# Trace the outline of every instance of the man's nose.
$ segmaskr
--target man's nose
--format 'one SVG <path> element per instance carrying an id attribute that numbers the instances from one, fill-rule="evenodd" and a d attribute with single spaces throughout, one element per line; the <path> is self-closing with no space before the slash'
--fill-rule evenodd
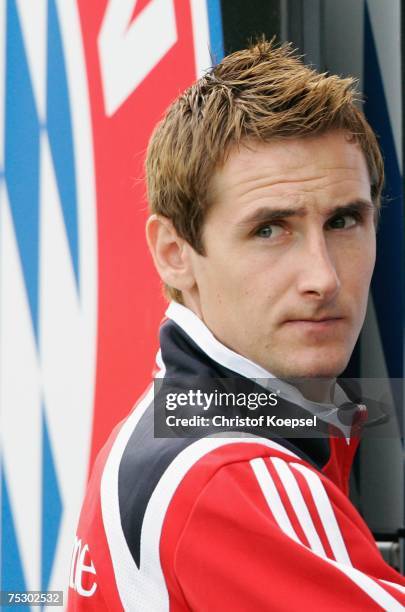
<path id="1" fill-rule="evenodd" d="M 339 291 L 341 283 L 336 268 L 335 263 L 328 247 L 327 237 L 323 231 L 307 237 L 303 245 L 302 251 L 300 254 L 301 259 L 300 272 L 298 287 L 300 293 L 317 298 L 320 300 L 329 301 L 335 298 Z"/>

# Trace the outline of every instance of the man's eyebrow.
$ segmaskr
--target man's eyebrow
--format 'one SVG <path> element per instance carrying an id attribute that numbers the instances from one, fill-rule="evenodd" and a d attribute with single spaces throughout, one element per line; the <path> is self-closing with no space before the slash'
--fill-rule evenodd
<path id="1" fill-rule="evenodd" d="M 295 208 L 278 208 L 276 209 L 265 206 L 255 210 L 252 214 L 248 215 L 237 223 L 238 226 L 254 225 L 266 222 L 270 222 L 277 220 L 294 216 L 305 216 L 305 207 Z"/>
<path id="2" fill-rule="evenodd" d="M 257 209 L 251 214 L 246 216 L 245 218 L 237 222 L 237 226 L 248 226 L 263 223 L 270 223 L 274 221 L 296 216 L 304 217 L 308 209 L 305 207 L 291 208 L 293 207 L 284 208 L 273 208 L 265 206 Z M 333 207 L 325 211 L 325 215 L 329 217 L 351 213 L 367 213 L 367 211 L 375 211 L 376 207 L 371 201 L 360 199 L 349 203 Z"/>
<path id="3" fill-rule="evenodd" d="M 353 212 L 361 213 L 365 214 L 369 211 L 375 212 L 376 207 L 371 201 L 367 200 L 357 200 L 344 205 L 334 207 L 327 212 L 328 216 L 332 216 L 348 214 L 348 213 Z"/>

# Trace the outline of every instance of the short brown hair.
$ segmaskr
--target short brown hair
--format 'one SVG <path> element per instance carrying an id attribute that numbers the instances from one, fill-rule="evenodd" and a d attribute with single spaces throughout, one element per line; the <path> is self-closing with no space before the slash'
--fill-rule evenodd
<path id="1" fill-rule="evenodd" d="M 146 164 L 148 197 L 151 211 L 164 216 L 171 220 L 178 234 L 190 243 L 198 253 L 203 254 L 202 229 L 205 216 L 210 205 L 208 188 L 215 169 L 224 163 L 231 147 L 249 139 L 263 141 L 320 134 L 337 129 L 345 130 L 353 141 L 358 142 L 365 156 L 370 176 L 373 201 L 378 211 L 384 179 L 383 161 L 375 135 L 357 104 L 360 100 L 355 88 L 355 79 L 320 73 L 305 65 L 291 44 L 276 45 L 273 41 L 262 40 L 249 48 L 232 53 L 211 69 L 173 102 L 163 119 L 156 127 L 149 143 Z M 168 295 L 181 302 L 181 292 L 166 286 Z"/>

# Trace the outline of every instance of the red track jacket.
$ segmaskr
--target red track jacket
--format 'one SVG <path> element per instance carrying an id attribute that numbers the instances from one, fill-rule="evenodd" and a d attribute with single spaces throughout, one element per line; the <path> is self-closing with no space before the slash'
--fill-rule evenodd
<path id="1" fill-rule="evenodd" d="M 288 440 L 253 436 L 242 437 L 154 438 L 153 391 L 152 386 L 127 419 L 117 427 L 97 459 L 82 510 L 72 558 L 68 610 L 123 610 L 145 612 L 225 611 L 250 612 L 306 610 L 319 611 L 401 611 L 405 609 L 405 579 L 384 562 L 365 523 L 347 496 L 349 472 L 359 439 L 351 437 L 349 444 L 344 437 Z M 216 377 L 236 375 L 248 378 L 263 378 L 262 369 L 218 343 L 198 319 L 183 307 L 177 305 L 168 310 L 170 319 L 161 328 L 160 376 L 180 376 L 184 373 Z"/>

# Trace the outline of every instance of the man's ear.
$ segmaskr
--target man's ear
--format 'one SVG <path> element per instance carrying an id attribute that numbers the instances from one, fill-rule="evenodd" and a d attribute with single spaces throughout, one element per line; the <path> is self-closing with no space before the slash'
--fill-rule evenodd
<path id="1" fill-rule="evenodd" d="M 195 285 L 195 280 L 189 254 L 192 247 L 182 238 L 178 235 L 171 221 L 163 216 L 154 214 L 149 217 L 146 226 L 146 236 L 148 245 L 156 268 L 162 280 L 168 285 L 181 291 L 189 290 Z"/>

